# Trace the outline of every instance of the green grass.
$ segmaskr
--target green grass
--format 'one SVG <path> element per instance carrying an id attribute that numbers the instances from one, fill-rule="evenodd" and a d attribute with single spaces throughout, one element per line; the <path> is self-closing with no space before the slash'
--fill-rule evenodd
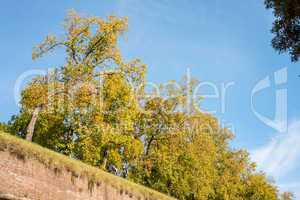
<path id="1" fill-rule="evenodd" d="M 65 170 L 71 173 L 73 177 L 85 177 L 89 180 L 88 183 L 89 189 L 92 191 L 96 185 L 107 184 L 119 190 L 120 194 L 122 192 L 136 197 L 140 199 L 155 200 L 174 200 L 174 198 L 165 195 L 153 190 L 124 179 L 113 175 L 103 171 L 99 169 L 85 164 L 79 161 L 70 158 L 35 144 L 3 132 L 0 132 L 0 151 L 6 151 L 16 156 L 20 159 L 27 160 L 34 159 L 41 163 L 46 167 L 53 170 L 58 173 L 59 173 Z"/>

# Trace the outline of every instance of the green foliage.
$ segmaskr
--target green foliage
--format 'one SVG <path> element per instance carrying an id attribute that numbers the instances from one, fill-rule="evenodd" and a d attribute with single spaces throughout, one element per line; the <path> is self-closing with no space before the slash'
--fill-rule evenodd
<path id="1" fill-rule="evenodd" d="M 248 153 L 241 150 L 234 150 L 229 147 L 228 143 L 233 134 L 227 129 L 222 129 L 214 117 L 197 110 L 194 104 L 189 104 L 188 98 L 193 91 L 196 81 L 194 80 L 188 85 L 177 84 L 173 81 L 166 85 L 161 85 L 159 89 L 165 92 L 161 97 L 145 95 L 144 87 L 146 67 L 138 60 L 124 62 L 117 46 L 118 37 L 127 29 L 127 19 L 112 17 L 105 21 L 97 17 L 82 17 L 72 11 L 66 19 L 66 38 L 59 40 L 54 36 L 48 36 L 43 43 L 37 46 L 33 54 L 33 58 L 37 58 L 58 47 L 65 47 L 66 61 L 62 67 L 44 77 L 37 77 L 23 90 L 21 103 L 22 107 L 21 112 L 10 121 L 9 129 L 13 134 L 25 137 L 27 127 L 35 108 L 41 107 L 34 129 L 33 142 L 41 145 L 107 171 L 114 173 L 182 200 L 241 200 L 245 199 L 266 200 L 277 200 L 277 190 L 275 186 L 267 181 L 265 176 L 255 172 L 255 165 L 249 161 Z"/>
<path id="2" fill-rule="evenodd" d="M 276 19 L 273 24 L 272 32 L 275 35 L 272 41 L 273 47 L 280 53 L 287 52 L 290 54 L 291 58 L 294 62 L 298 61 L 300 56 L 300 0 L 265 0 L 265 4 L 267 9 L 272 9 Z"/>
<path id="3" fill-rule="evenodd" d="M 249 175 L 247 182 L 246 181 L 247 186 L 245 190 L 245 195 L 246 199 L 253 200 L 261 200 L 278 199 L 276 195 L 276 189 L 270 184 L 266 182 L 266 179 L 264 175 L 262 174 L 253 174 Z"/>

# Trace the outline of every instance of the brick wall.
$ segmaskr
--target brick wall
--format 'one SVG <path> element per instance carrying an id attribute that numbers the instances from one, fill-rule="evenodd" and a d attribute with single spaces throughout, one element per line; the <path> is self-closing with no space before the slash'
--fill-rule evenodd
<path id="1" fill-rule="evenodd" d="M 41 200 L 116 200 L 139 200 L 143 198 L 137 197 L 128 192 L 117 189 L 104 183 L 91 186 L 88 181 L 83 177 L 74 177 L 70 172 L 64 171 L 56 172 L 55 170 L 46 168 L 43 164 L 33 159 L 26 160 L 6 151 L 0 151 L 0 195 L 0 199 Z"/>

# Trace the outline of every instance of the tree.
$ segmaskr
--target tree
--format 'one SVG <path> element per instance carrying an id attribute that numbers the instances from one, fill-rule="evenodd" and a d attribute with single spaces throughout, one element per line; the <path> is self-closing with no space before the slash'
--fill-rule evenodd
<path id="1" fill-rule="evenodd" d="M 117 45 L 118 37 L 127 28 L 127 19 L 110 16 L 107 21 L 101 19 L 97 17 L 81 17 L 74 11 L 70 11 L 65 23 L 66 37 L 59 39 L 52 35 L 47 36 L 43 42 L 35 47 L 32 57 L 36 59 L 57 48 L 64 48 L 66 53 L 66 62 L 52 74 L 41 77 L 37 77 L 23 90 L 21 102 L 22 107 L 20 115 L 12 119 L 12 127 L 16 128 L 12 132 L 47 147 L 97 166 L 102 166 L 105 170 L 111 165 L 121 168 L 124 163 L 128 163 L 130 159 L 134 159 L 136 154 L 142 148 L 140 139 L 131 135 L 138 107 L 133 95 L 135 87 L 140 86 L 144 76 L 145 66 L 138 60 L 134 60 L 127 63 L 123 62 Z M 28 122 L 25 135 L 23 125 Z"/>
<path id="2" fill-rule="evenodd" d="M 294 62 L 298 61 L 300 56 L 300 0 L 265 0 L 265 5 L 267 9 L 272 9 L 275 17 L 276 18 L 273 24 L 272 33 L 276 34 L 272 40 L 272 46 L 280 53 L 288 52 L 290 54 L 291 58 Z"/>
<path id="3" fill-rule="evenodd" d="M 47 102 L 48 90 L 47 92 L 48 86 L 45 77 L 38 77 L 32 81 L 22 93 L 22 97 L 21 101 L 22 109 L 26 112 L 32 113 L 32 116 L 29 124 L 28 125 L 26 133 L 26 140 L 31 141 L 33 136 L 34 131 L 36 122 L 38 118 L 38 116 L 42 109 L 46 106 Z"/>

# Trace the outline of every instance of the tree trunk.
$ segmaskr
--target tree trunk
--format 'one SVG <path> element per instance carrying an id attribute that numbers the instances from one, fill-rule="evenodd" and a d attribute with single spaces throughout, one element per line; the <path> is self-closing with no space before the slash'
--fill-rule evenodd
<path id="1" fill-rule="evenodd" d="M 152 135 L 147 145 L 145 156 L 146 155 L 150 154 L 149 153 L 151 144 L 154 140 L 154 136 Z"/>
<path id="2" fill-rule="evenodd" d="M 34 131 L 36 122 L 38 117 L 39 111 L 40 113 L 41 107 L 39 106 L 37 107 L 36 107 L 32 115 L 32 117 L 30 122 L 27 128 L 26 140 L 31 141 L 32 141 Z"/>
<path id="3" fill-rule="evenodd" d="M 108 150 L 105 150 L 104 152 L 104 156 L 102 165 L 102 169 L 105 170 L 106 170 L 107 162 L 108 158 L 108 154 L 109 154 Z"/>

